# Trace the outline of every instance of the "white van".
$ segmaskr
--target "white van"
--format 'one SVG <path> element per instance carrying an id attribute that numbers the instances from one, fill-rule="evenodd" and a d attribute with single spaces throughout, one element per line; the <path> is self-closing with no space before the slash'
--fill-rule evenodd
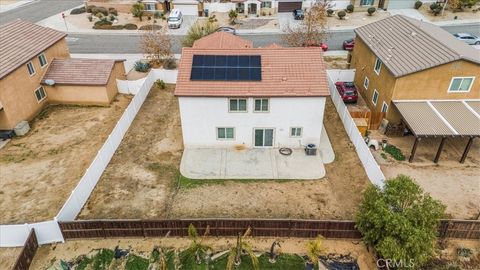
<path id="1" fill-rule="evenodd" d="M 183 17 L 182 12 L 178 9 L 173 9 L 172 11 L 171 9 L 170 16 L 169 14 L 167 21 L 169 29 L 170 28 L 180 28 L 181 25 L 183 21 Z"/>

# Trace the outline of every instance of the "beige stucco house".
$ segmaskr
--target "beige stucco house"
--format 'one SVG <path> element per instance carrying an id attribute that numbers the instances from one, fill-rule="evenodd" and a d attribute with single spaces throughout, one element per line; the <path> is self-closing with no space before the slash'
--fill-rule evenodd
<path id="1" fill-rule="evenodd" d="M 450 34 L 437 26 L 400 15 L 396 15 L 355 29 L 356 36 L 355 47 L 352 54 L 351 67 L 356 70 L 354 81 L 359 91 L 372 111 L 385 113 L 385 118 L 392 123 L 399 123 L 403 117 L 394 102 L 404 101 L 430 101 L 447 100 L 470 101 L 480 99 L 480 54 L 477 50 L 463 42 L 456 39 Z"/>
<path id="2" fill-rule="evenodd" d="M 89 59 L 72 59 L 65 40 L 66 34 L 52 29 L 39 26 L 26 21 L 16 20 L 0 26 L 0 50 L 2 58 L 0 65 L 0 130 L 7 130 L 12 129 L 22 120 L 31 120 L 47 103 L 92 104 L 109 104 L 117 93 L 116 79 L 125 79 L 125 72 L 122 61 Z"/>

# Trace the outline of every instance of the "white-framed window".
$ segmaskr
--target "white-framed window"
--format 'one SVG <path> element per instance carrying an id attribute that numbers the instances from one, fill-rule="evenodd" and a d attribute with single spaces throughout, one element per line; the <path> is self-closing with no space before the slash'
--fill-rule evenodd
<path id="1" fill-rule="evenodd" d="M 262 99 L 254 99 L 254 112 L 268 112 L 269 110 L 269 99 L 265 98 L 260 98 Z"/>
<path id="2" fill-rule="evenodd" d="M 43 87 L 41 86 L 37 88 L 34 93 L 35 93 L 35 96 L 38 102 L 39 102 L 43 101 L 46 97 L 46 93 Z"/>
<path id="3" fill-rule="evenodd" d="M 261 2 L 261 8 L 271 8 L 272 6 L 272 2 L 267 1 L 265 2 Z"/>
<path id="4" fill-rule="evenodd" d="M 43 53 L 38 56 L 38 57 L 40 65 L 42 68 L 46 66 L 48 63 L 46 58 L 44 54 L 45 53 Z"/>
<path id="5" fill-rule="evenodd" d="M 363 85 L 365 89 L 368 89 L 369 84 L 369 80 L 368 77 L 365 76 L 364 83 Z"/>
<path id="6" fill-rule="evenodd" d="M 144 5 L 145 10 L 148 11 L 155 11 L 156 9 L 155 3 L 143 3 Z"/>
<path id="7" fill-rule="evenodd" d="M 235 129 L 232 127 L 218 127 L 217 130 L 217 139 L 220 140 L 225 140 L 234 139 L 235 137 Z"/>
<path id="8" fill-rule="evenodd" d="M 291 127 L 290 130 L 290 137 L 301 137 L 302 135 L 302 131 L 303 131 L 301 127 Z"/>
<path id="9" fill-rule="evenodd" d="M 448 91 L 449 92 L 469 92 L 472 86 L 475 79 L 475 77 L 453 77 L 450 84 Z"/>
<path id="10" fill-rule="evenodd" d="M 377 75 L 381 74 L 380 73 L 380 71 L 382 66 L 382 62 L 377 56 L 375 63 L 374 70 Z"/>
<path id="11" fill-rule="evenodd" d="M 378 99 L 379 95 L 378 91 L 375 89 L 374 88 L 374 92 L 372 98 L 372 102 L 376 107 Z"/>
<path id="12" fill-rule="evenodd" d="M 31 61 L 27 63 L 27 68 L 30 76 L 33 76 L 36 72 L 33 64 Z"/>
<path id="13" fill-rule="evenodd" d="M 381 111 L 382 112 L 386 113 L 388 111 L 388 107 L 387 103 L 383 102 L 382 106 Z"/>
<path id="14" fill-rule="evenodd" d="M 229 99 L 229 112 L 247 112 L 247 99 L 241 98 L 231 98 L 233 99 Z"/>
<path id="15" fill-rule="evenodd" d="M 374 0 L 361 0 L 360 2 L 360 6 L 370 6 L 374 4 Z"/>

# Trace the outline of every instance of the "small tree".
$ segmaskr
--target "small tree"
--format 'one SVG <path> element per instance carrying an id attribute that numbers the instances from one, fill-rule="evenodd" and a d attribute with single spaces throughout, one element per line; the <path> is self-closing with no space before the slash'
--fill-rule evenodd
<path id="1" fill-rule="evenodd" d="M 330 0 L 319 0 L 314 2 L 310 8 L 305 13 L 304 18 L 298 25 L 294 26 L 287 25 L 287 27 L 283 30 L 287 33 L 281 36 L 285 43 L 292 47 L 299 47 L 315 45 L 322 43 L 326 37 L 326 31 L 327 11 L 330 5 L 329 6 Z"/>
<path id="2" fill-rule="evenodd" d="M 344 11 L 339 11 L 338 13 L 337 11 L 337 16 L 338 16 L 340 20 L 344 20 L 342 19 L 346 16 L 346 12 Z"/>
<path id="3" fill-rule="evenodd" d="M 163 59 L 168 58 L 172 56 L 172 46 L 170 38 L 167 34 L 165 30 L 150 30 L 152 31 L 147 31 L 141 36 L 140 43 L 140 47 L 143 52 L 150 61 L 158 65 L 162 62 Z"/>
<path id="4" fill-rule="evenodd" d="M 318 263 L 319 257 L 324 250 L 323 247 L 323 243 L 322 243 L 324 238 L 320 235 L 318 235 L 316 239 L 307 242 L 306 247 L 308 260 L 310 260 L 306 263 L 317 265 Z"/>
<path id="5" fill-rule="evenodd" d="M 414 5 L 415 10 L 416 9 L 419 9 L 423 4 L 423 2 L 421 1 L 416 1 Z"/>
<path id="6" fill-rule="evenodd" d="M 143 17 L 145 8 L 143 3 L 138 2 L 134 4 L 133 3 L 131 10 L 131 12 L 134 17 L 138 17 L 141 22 Z"/>
<path id="7" fill-rule="evenodd" d="M 334 11 L 333 9 L 327 9 L 326 12 L 327 12 L 327 16 L 330 17 L 333 15 Z"/>
<path id="8" fill-rule="evenodd" d="M 415 269 L 419 268 L 434 254 L 436 237 L 438 232 L 439 219 L 444 215 L 445 206 L 438 201 L 431 198 L 429 194 L 424 194 L 423 190 L 410 178 L 404 175 L 400 175 L 387 181 L 383 190 L 376 186 L 371 186 L 365 191 L 363 199 L 356 217 L 356 228 L 361 232 L 364 242 L 369 246 L 374 247 L 378 254 L 385 259 L 390 259 L 394 262 L 400 262 L 406 267 L 413 264 Z"/>
<path id="9" fill-rule="evenodd" d="M 258 259 L 254 253 L 252 246 L 244 239 L 251 234 L 251 229 L 250 227 L 244 232 L 243 236 L 239 233 L 237 237 L 236 245 L 230 249 L 229 254 L 227 260 L 226 270 L 233 270 L 241 264 L 241 256 L 244 251 L 247 254 L 251 261 L 252 267 L 257 270 L 259 269 L 259 264 Z"/>
<path id="10" fill-rule="evenodd" d="M 431 10 L 434 15 L 435 16 L 436 16 L 441 13 L 442 9 L 442 6 L 440 4 L 436 3 L 432 3 L 430 6 L 430 8 Z"/>
<path id="11" fill-rule="evenodd" d="M 190 27 L 185 37 L 182 41 L 182 45 L 185 47 L 192 47 L 194 42 L 199 39 L 212 33 L 215 32 L 218 27 L 215 23 L 207 22 L 203 23 L 196 23 Z"/>
<path id="12" fill-rule="evenodd" d="M 235 20 L 237 19 L 238 15 L 237 11 L 232 9 L 232 10 L 229 11 L 228 15 L 230 20 L 230 24 L 233 25 L 235 25 Z"/>

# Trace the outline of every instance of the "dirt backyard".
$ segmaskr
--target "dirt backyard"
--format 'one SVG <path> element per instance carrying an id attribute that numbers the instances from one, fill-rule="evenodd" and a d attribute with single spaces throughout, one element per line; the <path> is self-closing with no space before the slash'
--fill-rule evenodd
<path id="1" fill-rule="evenodd" d="M 0 150 L 0 209 L 2 209 L 0 216 L 0 224 L 34 222 L 41 221 L 53 218 L 66 200 L 92 160 L 130 101 L 130 97 L 119 95 L 115 101 L 109 107 L 87 106 L 50 106 L 45 109 L 31 122 L 32 128 L 26 136 L 13 138 L 5 147 Z"/>
<path id="2" fill-rule="evenodd" d="M 440 138 L 428 138 L 422 139 L 418 146 L 414 162 L 409 164 L 408 159 L 414 139 L 412 135 L 406 137 L 388 137 L 389 143 L 401 149 L 407 160 L 403 161 L 398 161 L 387 155 L 387 159 L 381 157 L 378 151 L 374 155 L 379 163 L 383 172 L 387 178 L 394 177 L 399 174 L 404 174 L 412 177 L 426 192 L 430 193 L 432 197 L 441 201 L 447 206 L 447 213 L 450 217 L 460 219 L 476 219 L 480 213 L 480 179 L 479 175 L 480 167 L 480 140 L 476 139 L 464 164 L 458 162 L 467 143 L 468 138 L 463 138 L 447 139 L 438 164 L 432 163 L 440 142 Z"/>
<path id="3" fill-rule="evenodd" d="M 140 218 L 144 219 L 194 217 L 293 218 L 339 219 L 352 219 L 357 206 L 361 199 L 362 191 L 369 185 L 369 181 L 357 156 L 353 146 L 349 141 L 332 102 L 328 100 L 325 114 L 325 126 L 336 155 L 336 160 L 331 164 L 326 164 L 326 177 L 319 180 L 277 181 L 273 180 L 223 181 L 212 182 L 196 180 L 194 185 L 178 184 L 178 171 L 182 150 L 182 139 L 178 103 L 173 94 L 173 90 L 170 86 L 166 91 L 153 88 L 112 160 L 78 219 L 121 218 Z"/>
<path id="4" fill-rule="evenodd" d="M 46 245 L 39 248 L 30 268 L 31 270 L 42 269 L 46 269 L 54 263 L 60 260 L 71 261 L 83 255 L 87 255 L 94 251 L 102 248 L 113 249 L 117 246 L 123 249 L 129 249 L 131 253 L 147 258 L 155 247 L 159 247 L 177 249 L 186 249 L 190 243 L 190 240 L 183 238 L 150 238 L 140 239 L 112 239 L 90 240 L 82 240 L 68 241 L 64 244 L 52 245 Z M 349 255 L 356 259 L 360 269 L 375 269 L 375 262 L 372 255 L 361 242 L 357 241 L 343 240 L 323 240 L 324 254 L 332 253 L 337 254 Z M 256 237 L 247 239 L 255 251 L 268 252 L 273 241 L 280 240 L 282 253 L 287 253 L 306 254 L 305 247 L 310 239 L 292 238 L 277 239 L 273 238 Z M 215 252 L 226 250 L 236 241 L 236 238 L 221 238 L 207 237 L 203 243 L 212 247 Z"/>
<path id="5" fill-rule="evenodd" d="M 0 269 L 13 269 L 14 263 L 15 265 L 16 260 L 20 254 L 22 249 L 23 248 L 20 247 L 16 248 L 0 248 Z"/>

